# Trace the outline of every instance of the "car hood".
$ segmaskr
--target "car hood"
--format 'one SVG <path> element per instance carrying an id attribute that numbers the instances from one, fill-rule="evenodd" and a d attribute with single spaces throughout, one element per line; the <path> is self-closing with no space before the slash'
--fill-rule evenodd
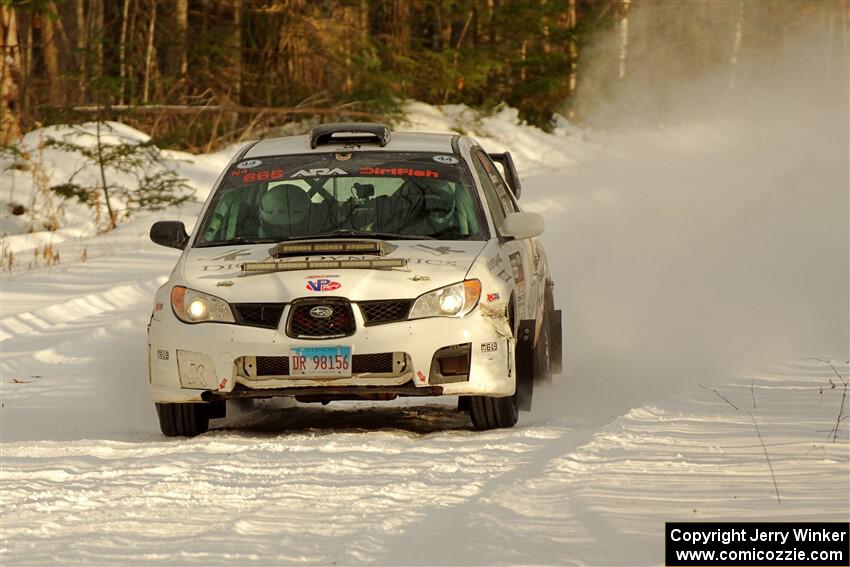
<path id="1" fill-rule="evenodd" d="M 342 296 L 354 301 L 363 300 L 413 298 L 430 290 L 463 280 L 475 259 L 486 245 L 485 241 L 387 241 L 383 243 L 385 255 L 315 255 L 280 258 L 285 262 L 302 262 L 306 260 L 391 259 L 406 259 L 406 267 L 393 268 L 298 270 L 242 274 L 242 263 L 270 260 L 274 248 L 267 244 L 226 247 L 192 248 L 187 252 L 182 265 L 182 278 L 187 286 L 222 298 L 230 302 L 284 302 L 303 297 Z"/>

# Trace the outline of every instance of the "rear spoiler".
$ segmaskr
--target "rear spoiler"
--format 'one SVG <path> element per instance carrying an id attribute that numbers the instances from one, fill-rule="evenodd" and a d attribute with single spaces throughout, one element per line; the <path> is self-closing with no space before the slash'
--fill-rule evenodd
<path id="1" fill-rule="evenodd" d="M 495 162 L 501 164 L 504 170 L 507 184 L 515 196 L 517 200 L 520 198 L 522 189 L 520 179 L 509 151 L 502 153 L 488 153 L 488 156 Z"/>

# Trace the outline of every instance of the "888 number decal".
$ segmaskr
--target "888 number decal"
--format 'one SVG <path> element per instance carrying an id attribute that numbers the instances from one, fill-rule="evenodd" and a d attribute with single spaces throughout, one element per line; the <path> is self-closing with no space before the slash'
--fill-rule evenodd
<path id="1" fill-rule="evenodd" d="M 239 175 L 241 174 L 243 183 L 251 183 L 259 181 L 279 180 L 283 178 L 283 169 L 277 169 L 275 170 L 268 170 L 256 172 L 234 171 L 234 174 Z"/>

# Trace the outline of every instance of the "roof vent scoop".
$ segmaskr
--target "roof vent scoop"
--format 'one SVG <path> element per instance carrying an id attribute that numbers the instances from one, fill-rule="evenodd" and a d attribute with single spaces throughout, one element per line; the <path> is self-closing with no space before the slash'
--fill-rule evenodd
<path id="1" fill-rule="evenodd" d="M 377 123 L 332 123 L 319 125 L 313 128 L 310 133 L 310 145 L 312 150 L 318 146 L 343 143 L 378 143 L 382 148 L 390 142 L 390 130 L 386 125 Z"/>

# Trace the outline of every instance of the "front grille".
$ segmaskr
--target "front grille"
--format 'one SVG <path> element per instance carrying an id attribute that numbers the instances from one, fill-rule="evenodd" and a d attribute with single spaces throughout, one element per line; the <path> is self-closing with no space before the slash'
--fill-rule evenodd
<path id="1" fill-rule="evenodd" d="M 387 301 L 360 302 L 359 305 L 364 318 L 365 324 L 367 326 L 398 321 L 406 319 L 412 303 L 412 300 L 391 300 Z"/>
<path id="2" fill-rule="evenodd" d="M 258 356 L 256 359 L 256 372 L 257 376 L 264 376 L 289 375 L 289 356 Z"/>
<path id="3" fill-rule="evenodd" d="M 352 371 L 354 374 L 365 373 L 389 373 L 393 372 L 393 353 L 378 353 L 376 354 L 353 355 L 352 360 Z"/>
<path id="4" fill-rule="evenodd" d="M 287 329 L 288 335 L 297 338 L 337 338 L 352 335 L 355 331 L 355 324 L 352 310 L 349 301 L 338 299 L 316 299 L 303 301 L 293 304 L 289 314 Z M 318 307 L 325 307 L 331 310 L 330 316 L 322 317 L 311 314 L 311 310 Z"/>
<path id="5" fill-rule="evenodd" d="M 234 311 L 237 324 L 269 328 L 277 328 L 285 305 L 284 303 L 237 303 L 231 305 Z"/>
<path id="6" fill-rule="evenodd" d="M 352 374 L 371 373 L 395 373 L 393 353 L 379 353 L 375 354 L 352 355 Z M 265 376 L 289 376 L 289 356 L 256 356 L 256 374 L 258 377 Z"/>

